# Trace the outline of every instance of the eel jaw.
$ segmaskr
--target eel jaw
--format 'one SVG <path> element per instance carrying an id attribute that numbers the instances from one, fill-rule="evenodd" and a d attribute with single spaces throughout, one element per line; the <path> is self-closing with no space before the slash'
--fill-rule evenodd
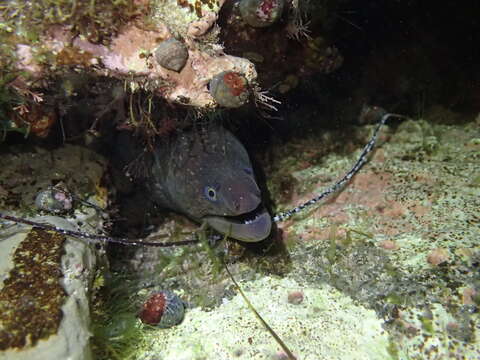
<path id="1" fill-rule="evenodd" d="M 206 216 L 204 219 L 212 228 L 219 232 L 227 235 L 232 238 L 245 242 L 258 242 L 263 240 L 269 236 L 272 226 L 271 215 L 262 207 L 260 211 L 256 211 L 252 213 L 252 216 L 244 215 L 240 217 L 245 219 L 243 220 L 238 220 L 238 217 Z"/>

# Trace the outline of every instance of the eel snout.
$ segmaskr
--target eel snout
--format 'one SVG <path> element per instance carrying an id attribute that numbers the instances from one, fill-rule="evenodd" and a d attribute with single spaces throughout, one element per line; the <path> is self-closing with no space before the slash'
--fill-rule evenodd
<path id="1" fill-rule="evenodd" d="M 263 240 L 269 236 L 271 229 L 272 223 L 270 214 L 261 205 L 258 210 L 241 216 L 235 217 L 208 216 L 204 218 L 210 226 L 219 232 L 226 234 L 235 239 L 246 242 L 258 242 Z"/>

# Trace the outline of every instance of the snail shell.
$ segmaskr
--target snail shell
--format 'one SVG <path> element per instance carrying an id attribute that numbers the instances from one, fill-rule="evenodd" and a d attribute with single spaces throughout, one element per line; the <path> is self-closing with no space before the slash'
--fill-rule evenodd
<path id="1" fill-rule="evenodd" d="M 150 296 L 143 305 L 139 317 L 142 322 L 162 328 L 167 328 L 178 324 L 183 320 L 185 312 L 185 304 L 177 295 L 169 291 L 165 290 L 151 294 Z"/>
<path id="2" fill-rule="evenodd" d="M 42 191 L 38 193 L 35 199 L 35 205 L 38 209 L 46 211 L 51 213 L 58 214 L 62 213 L 67 212 L 72 209 L 72 196 L 67 192 L 53 187 Z"/>
<path id="3" fill-rule="evenodd" d="M 184 67 L 188 58 L 188 50 L 186 46 L 180 41 L 171 37 L 170 39 L 166 40 L 159 44 L 154 53 L 157 63 L 166 69 L 178 72 Z"/>
<path id="4" fill-rule="evenodd" d="M 281 16 L 284 8 L 285 0 L 241 0 L 239 6 L 240 13 L 244 21 L 248 24 L 253 27 L 266 27 L 271 25 L 278 20 Z"/>
<path id="5" fill-rule="evenodd" d="M 239 107 L 247 102 L 249 97 L 249 92 L 248 83 L 246 79 L 243 75 L 233 71 L 225 71 L 214 76 L 209 83 L 209 89 L 210 93 L 217 103 L 221 106 L 229 108 L 234 108 Z"/>

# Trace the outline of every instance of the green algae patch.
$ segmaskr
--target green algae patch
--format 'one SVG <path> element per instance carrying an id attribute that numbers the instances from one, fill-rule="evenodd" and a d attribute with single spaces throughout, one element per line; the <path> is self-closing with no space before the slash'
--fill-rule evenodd
<path id="1" fill-rule="evenodd" d="M 93 335 L 92 342 L 93 351 L 97 360 L 123 360 L 134 359 L 135 355 L 139 348 L 143 343 L 144 334 L 147 330 L 149 326 L 144 326 L 137 317 L 137 313 L 140 306 L 136 292 L 135 283 L 125 274 L 121 274 L 115 273 L 107 274 L 107 266 L 105 263 L 103 268 L 99 268 L 97 274 L 93 287 L 94 290 L 92 306 L 92 331 Z"/>
<path id="2" fill-rule="evenodd" d="M 96 43 L 104 42 L 114 34 L 118 33 L 122 25 L 132 18 L 139 15 L 138 5 L 132 0 L 108 1 L 83 1 L 61 0 L 42 0 L 29 2 L 21 1 L 8 1 L 0 12 L 5 22 L 3 29 L 7 34 L 15 30 L 22 40 L 32 42 L 38 41 L 42 32 L 50 26 L 59 24 L 72 26 L 75 31 L 89 40 Z"/>
<path id="3" fill-rule="evenodd" d="M 64 236 L 56 233 L 48 232 L 38 229 L 32 229 L 16 250 L 13 256 L 14 267 L 4 281 L 3 287 L 0 292 L 0 350 L 5 350 L 11 348 L 21 348 L 30 345 L 57 333 L 62 316 L 61 308 L 65 299 L 65 291 L 61 286 L 59 280 L 62 275 L 60 263 L 64 251 L 63 244 L 65 240 Z"/>

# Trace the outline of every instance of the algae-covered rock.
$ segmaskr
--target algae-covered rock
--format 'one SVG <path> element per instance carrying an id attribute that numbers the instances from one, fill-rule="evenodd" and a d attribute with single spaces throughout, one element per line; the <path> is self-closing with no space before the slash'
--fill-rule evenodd
<path id="1" fill-rule="evenodd" d="M 62 317 L 61 306 L 65 300 L 65 290 L 61 287 L 59 279 L 62 275 L 58 266 L 63 254 L 63 244 L 65 239 L 63 235 L 48 232 L 38 229 L 31 229 L 16 249 L 12 259 L 13 267 L 9 272 L 0 291 L 0 310 L 2 317 L 0 335 L 0 349 L 5 350 L 12 348 L 24 348 L 28 343 L 35 344 L 41 339 L 47 338 L 51 335 L 56 334 Z"/>
<path id="2" fill-rule="evenodd" d="M 92 358 L 89 346 L 89 290 L 95 266 L 95 250 L 89 245 L 56 233 L 22 227 L 18 227 L 0 242 L 1 251 L 8 256 L 2 258 L 1 276 L 4 281 L 0 289 L 0 345 L 1 349 L 0 358 L 16 360 L 38 358 L 75 359 L 82 360 Z M 50 217 L 36 220 L 43 220 L 60 227 L 74 229 L 65 219 Z"/>
<path id="3" fill-rule="evenodd" d="M 91 359 L 90 342 L 90 294 L 98 253 L 93 245 L 58 233 L 16 224 L 4 220 L 0 221 L 0 281 L 0 359 Z M 55 216 L 43 216 L 35 206 L 35 194 L 46 186 L 60 181 L 98 207 L 105 201 L 105 194 L 98 185 L 103 172 L 103 160 L 90 151 L 72 146 L 50 152 L 45 150 L 27 151 L 17 148 L 15 153 L 4 153 L 1 159 L 3 169 L 0 178 L 2 212 L 69 230 L 93 231 L 92 226 L 101 228 L 101 217 L 96 209 L 87 206 L 76 197 L 73 209 L 63 217 Z M 78 169 L 83 169 L 82 177 L 78 177 Z"/>

